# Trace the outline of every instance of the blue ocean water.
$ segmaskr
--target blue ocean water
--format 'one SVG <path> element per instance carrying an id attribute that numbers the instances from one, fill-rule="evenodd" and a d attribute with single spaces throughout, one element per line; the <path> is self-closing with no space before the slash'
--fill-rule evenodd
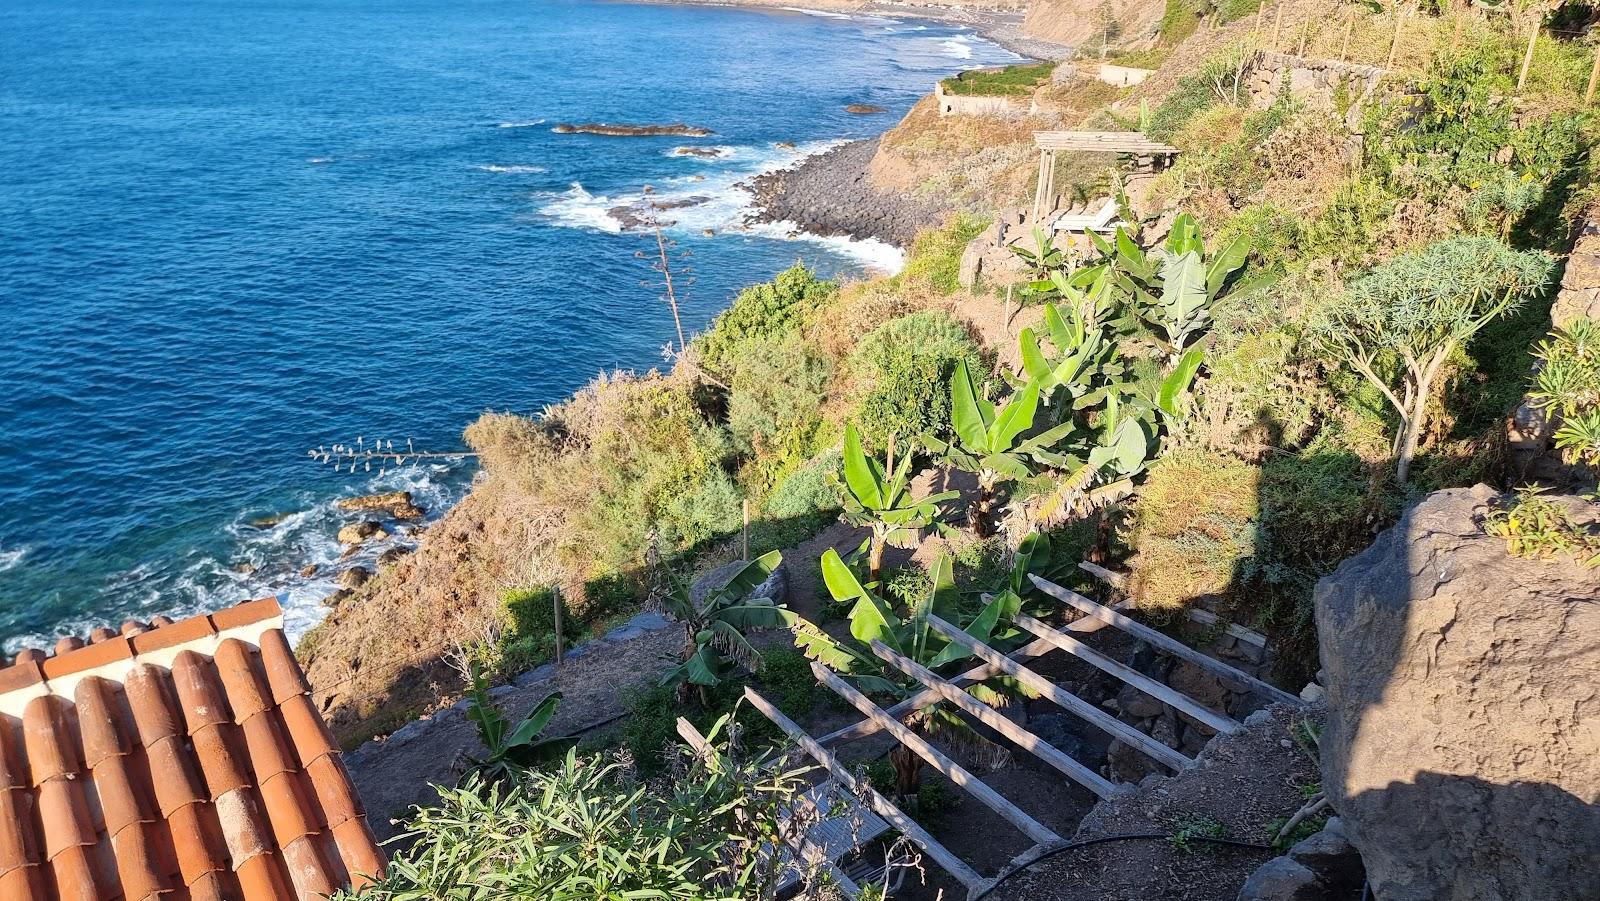
<path id="1" fill-rule="evenodd" d="M 702 327 L 739 288 L 800 259 L 830 274 L 886 264 L 885 248 L 738 230 L 747 197 L 734 183 L 835 141 L 880 131 L 945 73 L 1015 57 L 960 30 L 927 23 L 770 11 L 555 0 L 10 0 L 0 6 L 0 633 L 9 649 L 127 617 L 182 613 L 270 593 L 288 601 L 295 632 L 313 622 L 338 555 L 331 498 L 359 491 L 409 487 L 437 514 L 467 488 L 470 463 L 340 475 L 305 457 L 313 445 L 385 438 L 459 450 L 461 429 L 484 409 L 538 412 L 604 369 L 658 366 L 673 324 L 636 253 L 649 245 L 604 214 L 652 185 L 665 196 L 710 198 L 680 214 L 675 233 L 698 275 L 685 306 L 686 327 Z M 687 122 L 715 130 L 711 138 L 615 138 L 551 133 L 556 121 Z M 892 117 L 852 117 L 845 104 L 885 105 Z M 673 155 L 683 144 L 723 147 L 718 158 Z"/>

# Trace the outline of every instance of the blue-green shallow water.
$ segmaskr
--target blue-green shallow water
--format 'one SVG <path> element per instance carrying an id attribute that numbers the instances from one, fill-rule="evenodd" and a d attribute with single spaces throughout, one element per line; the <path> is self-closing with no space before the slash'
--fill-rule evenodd
<path id="1" fill-rule="evenodd" d="M 411 467 L 384 475 L 337 475 L 304 457 L 311 445 L 381 436 L 458 449 L 462 427 L 484 409 L 538 411 L 605 368 L 658 366 L 671 315 L 646 286 L 642 236 L 618 233 L 603 212 L 652 183 L 668 195 L 707 195 L 714 201 L 683 213 L 678 231 L 700 278 L 687 299 L 686 326 L 701 327 L 739 288 L 801 258 L 827 272 L 858 272 L 883 249 L 736 231 L 745 197 L 732 183 L 778 164 L 830 140 L 866 136 L 893 120 L 845 114 L 846 103 L 878 103 L 898 116 L 942 74 L 1012 56 L 955 29 L 909 22 L 692 7 L 544 0 L 9 0 L 0 6 L 0 633 L 9 648 L 132 616 L 181 613 L 272 592 L 288 602 L 295 632 L 312 623 L 329 578 L 301 579 L 301 567 L 335 560 L 333 496 L 405 486 L 437 513 L 466 490 L 470 466 Z M 553 135 L 553 122 L 596 121 L 703 124 L 717 134 L 704 140 Z M 670 155 L 682 143 L 723 146 L 729 155 L 713 160 Z M 272 529 L 249 524 L 267 514 L 294 514 Z"/>

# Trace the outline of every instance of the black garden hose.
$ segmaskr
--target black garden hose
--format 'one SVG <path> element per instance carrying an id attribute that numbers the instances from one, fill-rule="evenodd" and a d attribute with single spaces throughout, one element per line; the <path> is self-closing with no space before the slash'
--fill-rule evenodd
<path id="1" fill-rule="evenodd" d="M 981 901 L 1010 879 L 1041 862 L 1061 854 L 1097 844 L 1128 840 L 1175 840 L 1175 835 L 1164 833 L 1131 833 L 1104 836 L 1073 842 L 1045 853 L 1026 864 L 1002 875 L 971 901 Z M 1184 836 L 1184 842 L 1197 842 L 1259 850 L 1274 851 L 1272 847 L 1265 844 L 1199 836 Z"/>

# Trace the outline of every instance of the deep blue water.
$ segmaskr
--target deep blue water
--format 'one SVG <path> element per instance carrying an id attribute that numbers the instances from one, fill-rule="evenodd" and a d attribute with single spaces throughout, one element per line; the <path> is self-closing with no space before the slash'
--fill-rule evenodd
<path id="1" fill-rule="evenodd" d="M 300 579 L 299 568 L 336 559 L 330 498 L 360 490 L 409 486 L 437 512 L 465 491 L 470 464 L 339 475 L 304 456 L 311 445 L 382 437 L 459 450 L 461 429 L 484 409 L 536 412 L 607 368 L 657 366 L 673 325 L 635 253 L 648 247 L 642 235 L 619 233 L 604 211 L 653 184 L 666 195 L 707 195 L 713 201 L 682 214 L 676 237 L 695 256 L 685 325 L 700 328 L 738 289 L 801 258 L 828 273 L 859 273 L 882 249 L 740 231 L 741 178 L 834 140 L 878 132 L 945 73 L 1011 56 L 956 29 L 892 20 L 566 0 L 8 0 L 0 6 L 0 633 L 9 648 L 126 617 L 184 612 L 274 592 L 291 604 L 295 629 L 309 625 L 328 578 Z M 556 121 L 695 123 L 716 130 L 710 139 L 553 135 Z M 672 156 L 683 143 L 725 147 L 722 159 Z M 842 108 L 853 101 L 886 105 L 892 117 L 851 117 Z M 292 513 L 271 529 L 252 521 Z"/>

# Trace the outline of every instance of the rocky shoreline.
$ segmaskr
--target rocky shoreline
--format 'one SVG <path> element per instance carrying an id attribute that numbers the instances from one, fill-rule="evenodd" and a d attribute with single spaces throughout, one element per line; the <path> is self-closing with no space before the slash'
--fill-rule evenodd
<path id="1" fill-rule="evenodd" d="M 794 167 L 759 175 L 746 184 L 754 195 L 754 212 L 747 220 L 754 223 L 789 222 L 804 232 L 825 237 L 846 236 L 858 239 L 875 239 L 904 248 L 909 246 L 919 229 L 940 224 L 944 214 L 938 205 L 906 195 L 879 190 L 868 181 L 867 169 L 876 152 L 879 138 L 851 142 L 808 158 Z"/>

